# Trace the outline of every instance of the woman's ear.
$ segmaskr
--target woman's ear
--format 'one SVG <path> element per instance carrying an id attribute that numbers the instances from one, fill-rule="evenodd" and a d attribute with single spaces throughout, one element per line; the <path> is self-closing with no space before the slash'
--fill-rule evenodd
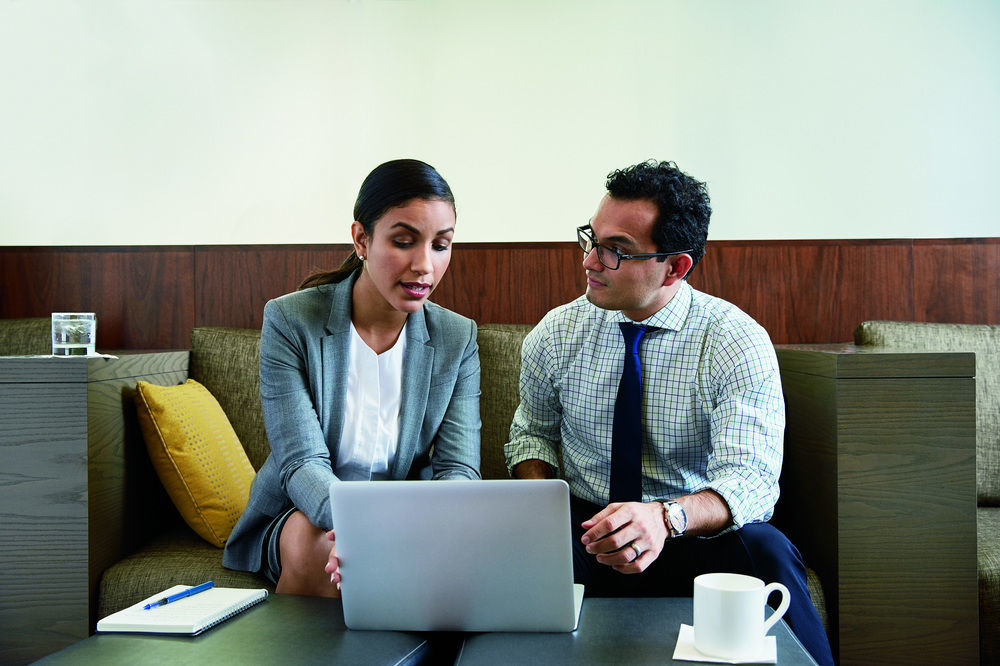
<path id="1" fill-rule="evenodd" d="M 670 268 L 664 280 L 664 286 L 669 286 L 684 278 L 691 269 L 693 265 L 693 259 L 689 254 L 685 253 L 673 256 L 670 260 Z"/>
<path id="2" fill-rule="evenodd" d="M 363 260 L 367 257 L 369 238 L 365 232 L 362 224 L 357 221 L 353 221 L 351 228 L 352 238 L 356 255 Z"/>

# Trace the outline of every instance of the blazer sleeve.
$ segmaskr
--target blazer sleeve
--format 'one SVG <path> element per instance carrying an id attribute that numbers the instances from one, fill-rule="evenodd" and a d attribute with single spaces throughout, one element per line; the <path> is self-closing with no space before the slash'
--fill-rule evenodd
<path id="1" fill-rule="evenodd" d="M 477 328 L 474 321 L 462 318 L 468 323 L 467 334 L 455 383 L 445 413 L 434 438 L 431 460 L 434 479 L 480 479 L 480 364 L 477 339 Z"/>
<path id="2" fill-rule="evenodd" d="M 272 456 L 275 460 L 280 487 L 295 506 L 304 513 L 315 526 L 328 530 L 332 528 L 328 492 L 329 484 L 335 479 L 328 446 L 313 399 L 315 378 L 309 374 L 319 361 L 309 358 L 309 349 L 300 334 L 300 322 L 290 323 L 277 302 L 271 301 L 265 306 L 262 328 L 260 370 L 262 406 Z"/>

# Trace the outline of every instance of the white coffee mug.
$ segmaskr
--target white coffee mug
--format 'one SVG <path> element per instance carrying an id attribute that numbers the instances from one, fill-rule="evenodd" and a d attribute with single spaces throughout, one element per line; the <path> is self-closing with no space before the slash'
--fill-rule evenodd
<path id="1" fill-rule="evenodd" d="M 706 656 L 733 659 L 747 658 L 760 652 L 768 630 L 785 614 L 790 602 L 790 593 L 784 585 L 775 582 L 765 585 L 762 580 L 750 576 L 728 573 L 711 573 L 698 576 L 694 579 L 693 615 L 695 648 Z M 782 598 L 780 605 L 765 621 L 765 610 L 769 595 L 775 591 L 780 591 Z"/>

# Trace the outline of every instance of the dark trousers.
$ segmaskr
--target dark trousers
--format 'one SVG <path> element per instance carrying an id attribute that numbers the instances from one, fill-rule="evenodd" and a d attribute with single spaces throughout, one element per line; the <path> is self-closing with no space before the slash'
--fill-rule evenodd
<path id="1" fill-rule="evenodd" d="M 693 596 L 693 579 L 702 573 L 719 572 L 739 573 L 759 578 L 766 583 L 780 582 L 789 589 L 791 600 L 784 619 L 806 649 L 819 664 L 834 664 L 827 636 L 808 592 L 805 567 L 798 551 L 780 531 L 766 523 L 749 524 L 738 530 L 710 539 L 687 537 L 667 541 L 659 557 L 641 574 L 621 574 L 597 562 L 594 555 L 587 553 L 580 540 L 584 531 L 579 525 L 604 508 L 571 495 L 571 507 L 575 582 L 585 585 L 587 596 L 630 597 Z"/>

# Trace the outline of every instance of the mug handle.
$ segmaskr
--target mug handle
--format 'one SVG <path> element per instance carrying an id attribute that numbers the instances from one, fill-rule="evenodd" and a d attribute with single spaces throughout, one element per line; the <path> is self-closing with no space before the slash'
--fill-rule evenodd
<path id="1" fill-rule="evenodd" d="M 765 605 L 767 600 L 774 591 L 780 591 L 782 596 L 782 600 L 778 607 L 764 623 L 763 628 L 763 634 L 767 635 L 768 632 L 786 612 L 790 603 L 790 594 L 787 588 L 781 583 L 776 582 L 768 584 L 763 588 Z"/>

